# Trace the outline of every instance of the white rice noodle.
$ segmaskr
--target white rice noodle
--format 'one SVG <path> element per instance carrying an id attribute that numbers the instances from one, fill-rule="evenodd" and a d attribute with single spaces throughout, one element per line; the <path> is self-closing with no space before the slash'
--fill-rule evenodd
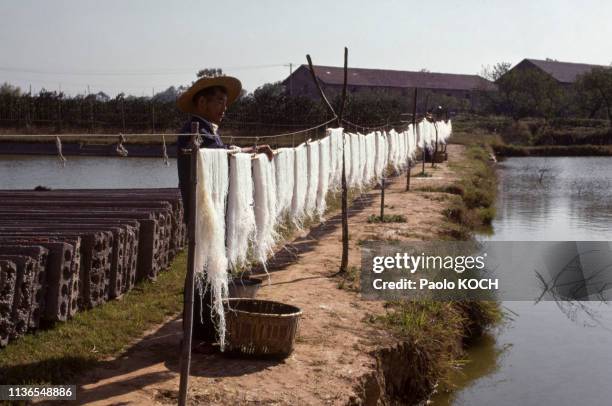
<path id="1" fill-rule="evenodd" d="M 414 160 L 416 155 L 416 137 L 417 139 L 416 131 L 416 127 L 411 124 L 410 124 L 407 131 L 408 133 L 408 153 L 410 160 Z"/>
<path id="2" fill-rule="evenodd" d="M 305 143 L 295 148 L 294 165 L 294 170 L 293 174 L 294 178 L 293 197 L 292 195 L 291 214 L 295 227 L 301 228 L 303 219 L 305 214 L 304 210 L 306 202 L 306 197 L 308 185 L 308 178 L 307 174 L 308 168 L 308 157 Z"/>
<path id="3" fill-rule="evenodd" d="M 365 184 L 370 184 L 375 177 L 376 146 L 376 136 L 374 132 L 365 135 L 366 157 L 366 161 L 364 167 L 364 173 L 363 180 Z"/>
<path id="4" fill-rule="evenodd" d="M 330 155 L 329 157 L 330 177 L 329 181 L 330 189 L 337 190 L 341 183 L 342 161 L 343 133 L 343 128 L 337 128 L 335 129 L 328 129 L 328 131 L 330 142 Z"/>
<path id="5" fill-rule="evenodd" d="M 350 133 L 343 133 L 343 145 L 345 165 L 345 173 L 347 185 L 349 187 L 351 186 L 350 179 L 352 159 L 351 152 L 351 137 Z M 340 175 L 341 177 L 342 165 L 342 153 L 340 153 L 340 159 L 339 163 L 340 167 Z"/>
<path id="6" fill-rule="evenodd" d="M 274 158 L 275 175 L 277 191 L 277 222 L 278 222 L 289 213 L 291 209 L 294 187 L 294 166 L 295 150 L 292 148 L 281 148 L 276 150 Z"/>
<path id="7" fill-rule="evenodd" d="M 383 147 L 383 176 L 387 176 L 387 171 L 389 164 L 388 156 L 389 154 L 389 139 L 388 135 L 386 131 L 382 131 Z"/>
<path id="8" fill-rule="evenodd" d="M 319 141 L 319 166 L 318 173 L 319 177 L 316 200 L 316 213 L 319 218 L 322 218 L 326 208 L 326 198 L 329 187 L 330 175 L 330 147 L 331 137 L 327 136 Z"/>
<path id="9" fill-rule="evenodd" d="M 417 141 L 416 144 L 418 148 L 423 148 L 424 146 L 424 134 L 423 125 L 424 127 L 423 121 L 420 121 L 416 126 L 416 137 Z"/>
<path id="10" fill-rule="evenodd" d="M 274 162 L 269 160 L 266 154 L 258 154 L 252 161 L 252 165 L 254 185 L 254 207 L 256 226 L 256 235 L 254 247 L 254 252 L 255 256 L 263 265 L 265 270 L 267 258 L 272 252 L 276 238 L 275 229 L 277 209 L 276 204 L 277 195 Z"/>
<path id="11" fill-rule="evenodd" d="M 384 142 L 382 134 L 380 131 L 375 131 L 375 153 L 374 172 L 374 176 L 377 183 L 380 184 L 382 177 L 384 169 L 384 157 L 385 153 L 383 143 Z"/>
<path id="12" fill-rule="evenodd" d="M 307 216 L 313 216 L 316 210 L 317 202 L 317 195 L 319 179 L 319 140 L 309 142 L 306 147 L 307 151 L 307 175 L 308 179 L 305 208 L 304 211 Z"/>
<path id="13" fill-rule="evenodd" d="M 438 127 L 439 136 L 439 140 L 441 144 L 446 144 L 449 137 L 451 136 L 452 132 L 452 128 L 451 121 L 449 120 L 447 121 L 440 121 L 437 123 Z"/>
<path id="14" fill-rule="evenodd" d="M 225 344 L 225 322 L 223 306 L 223 300 L 228 297 L 228 261 L 225 248 L 225 208 L 229 182 L 227 150 L 221 149 L 200 149 L 197 159 L 198 182 L 196 193 L 195 237 L 196 243 L 194 262 L 196 273 L 196 283 L 202 298 L 206 290 L 210 289 L 212 298 L 211 311 L 214 320 L 218 321 L 217 329 L 220 339 L 220 347 L 223 351 Z"/>
<path id="15" fill-rule="evenodd" d="M 350 187 L 360 187 L 361 177 L 362 173 L 361 160 L 360 152 L 361 152 L 359 140 L 359 135 L 350 133 L 351 166 L 349 180 L 347 181 Z"/>
<path id="16" fill-rule="evenodd" d="M 228 262 L 230 269 L 235 269 L 245 264 L 247 260 L 247 256 L 249 245 L 253 240 L 256 231 L 255 216 L 253 209 L 253 183 L 251 167 L 251 154 L 241 153 L 230 155 L 229 162 L 229 187 L 227 201 L 226 226 L 227 227 L 226 244 Z"/>
<path id="17" fill-rule="evenodd" d="M 388 132 L 388 145 L 389 145 L 387 158 L 389 166 L 392 166 L 394 171 L 397 172 L 397 151 L 398 147 L 397 142 L 397 133 L 393 129 Z"/>
<path id="18" fill-rule="evenodd" d="M 396 170 L 398 173 L 402 171 L 405 166 L 405 148 L 403 138 L 403 132 L 398 132 L 397 135 L 397 140 L 398 150 L 397 155 Z"/>
<path id="19" fill-rule="evenodd" d="M 357 162 L 357 167 L 355 183 L 355 187 L 361 188 L 363 184 L 363 177 L 365 153 L 364 143 L 362 142 L 363 138 L 363 135 L 359 133 L 355 134 L 357 142 L 358 154 L 359 158 Z"/>

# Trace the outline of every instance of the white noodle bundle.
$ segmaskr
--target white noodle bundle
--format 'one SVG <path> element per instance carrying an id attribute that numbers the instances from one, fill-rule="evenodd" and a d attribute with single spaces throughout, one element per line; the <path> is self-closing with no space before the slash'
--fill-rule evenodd
<path id="1" fill-rule="evenodd" d="M 353 160 L 351 153 L 351 133 L 344 133 L 343 136 L 344 164 L 345 168 L 345 172 L 347 187 L 351 187 L 351 168 Z M 342 151 L 340 154 L 340 175 L 341 177 L 342 163 Z"/>
<path id="2" fill-rule="evenodd" d="M 409 150 L 411 159 L 416 159 L 417 141 L 418 137 L 417 132 L 417 126 L 415 126 L 411 124 L 409 128 L 410 132 L 409 145 Z"/>
<path id="3" fill-rule="evenodd" d="M 365 135 L 358 132 L 359 145 L 360 157 L 360 165 L 358 175 L 358 187 L 360 188 L 364 187 L 366 181 L 364 177 L 368 157 L 367 156 L 367 149 Z"/>
<path id="4" fill-rule="evenodd" d="M 307 167 L 308 181 L 305 207 L 304 211 L 307 216 L 313 216 L 317 207 L 317 196 L 319 180 L 319 162 L 320 144 L 318 140 L 307 143 L 307 156 L 308 162 Z"/>
<path id="5" fill-rule="evenodd" d="M 337 128 L 335 129 L 328 129 L 328 131 L 330 142 L 330 178 L 329 183 L 332 190 L 337 190 L 341 182 L 342 160 L 342 149 L 343 137 L 342 128 Z"/>
<path id="6" fill-rule="evenodd" d="M 244 153 L 238 153 L 230 156 L 229 169 L 229 188 L 227 200 L 227 209 L 226 220 L 227 234 L 226 239 L 227 255 L 230 269 L 234 269 L 246 263 L 249 244 L 253 239 L 256 230 L 255 217 L 253 209 L 253 182 L 251 168 L 251 155 Z"/>
<path id="7" fill-rule="evenodd" d="M 291 210 L 294 185 L 294 162 L 295 152 L 293 148 L 281 148 L 276 151 L 274 158 L 275 175 L 277 191 L 277 222 Z"/>
<path id="8" fill-rule="evenodd" d="M 400 165 L 401 157 L 400 159 L 401 153 L 401 148 L 399 140 L 399 134 L 392 128 L 389 133 L 390 145 L 389 162 L 392 166 L 396 174 L 401 171 Z"/>
<path id="9" fill-rule="evenodd" d="M 297 228 L 301 228 L 306 200 L 306 196 L 308 185 L 308 178 L 307 174 L 308 168 L 308 160 L 306 146 L 303 144 L 295 148 L 294 165 L 294 184 L 291 211 L 292 219 Z"/>
<path id="10" fill-rule="evenodd" d="M 416 128 L 417 140 L 417 144 L 416 144 L 418 148 L 423 148 L 424 146 L 424 140 L 423 121 L 418 122 Z"/>
<path id="11" fill-rule="evenodd" d="M 407 148 L 407 131 L 403 131 L 399 134 L 400 156 L 399 166 L 401 170 L 405 169 L 407 166 L 408 153 Z"/>
<path id="12" fill-rule="evenodd" d="M 329 187 L 330 175 L 330 147 L 331 137 L 327 136 L 319 141 L 319 178 L 316 202 L 316 209 L 317 215 L 321 218 L 325 212 L 326 206 L 326 198 Z"/>
<path id="13" fill-rule="evenodd" d="M 401 133 L 395 132 L 396 144 L 397 146 L 395 156 L 396 161 L 394 166 L 395 168 L 396 173 L 400 173 L 402 168 L 403 162 L 403 157 Z"/>
<path id="14" fill-rule="evenodd" d="M 196 193 L 195 235 L 196 245 L 194 260 L 197 287 L 204 298 L 204 292 L 210 288 L 212 298 L 211 313 L 216 313 L 219 323 L 217 327 L 220 339 L 220 348 L 224 350 L 225 340 L 225 323 L 223 301 L 228 295 L 228 261 L 225 250 L 225 206 L 228 189 L 228 167 L 227 150 L 219 149 L 200 149 L 197 159 L 198 183 Z"/>
<path id="15" fill-rule="evenodd" d="M 351 160 L 350 181 L 347 183 L 352 187 L 359 187 L 361 179 L 362 168 L 360 164 L 361 160 L 360 151 L 359 134 L 350 134 Z"/>
<path id="16" fill-rule="evenodd" d="M 268 159 L 267 155 L 258 153 L 252 161 L 253 176 L 254 184 L 254 199 L 256 227 L 256 235 L 254 247 L 254 252 L 255 256 L 263 265 L 265 270 L 268 255 L 272 253 L 276 237 L 275 229 L 277 208 L 276 201 L 277 196 L 274 163 Z"/>
<path id="17" fill-rule="evenodd" d="M 375 152 L 374 175 L 377 183 L 380 183 L 383 175 L 384 167 L 384 158 L 385 152 L 383 143 L 384 143 L 383 137 L 381 131 L 375 131 Z"/>
<path id="18" fill-rule="evenodd" d="M 375 176 L 376 145 L 376 136 L 374 132 L 365 135 L 365 142 L 366 150 L 365 152 L 366 160 L 364 168 L 364 175 L 363 180 L 365 184 L 369 184 Z"/>

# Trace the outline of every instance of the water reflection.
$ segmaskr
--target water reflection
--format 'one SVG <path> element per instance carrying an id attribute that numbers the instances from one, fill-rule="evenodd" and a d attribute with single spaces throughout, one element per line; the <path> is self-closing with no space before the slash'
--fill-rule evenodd
<path id="1" fill-rule="evenodd" d="M 32 189 L 39 185 L 56 188 L 162 188 L 179 186 L 175 159 L 170 159 L 168 167 L 162 159 L 149 158 L 91 157 L 68 157 L 64 168 L 59 164 L 57 158 L 49 156 L 14 156 L 0 155 L 0 189 Z"/>
<path id="2" fill-rule="evenodd" d="M 493 360 L 480 356 L 482 349 L 470 350 L 469 358 L 479 365 L 476 370 L 464 369 L 465 377 L 456 380 L 459 390 L 450 397 L 433 399 L 435 404 L 472 405 L 574 405 L 578 404 L 607 405 L 612 397 L 612 386 L 608 383 L 612 365 L 612 308 L 604 301 L 586 301 L 582 299 L 601 299 L 610 295 L 608 281 L 599 279 L 607 265 L 604 260 L 598 267 L 596 255 L 590 259 L 583 255 L 584 267 L 573 267 L 571 260 L 580 248 L 580 243 L 567 248 L 566 268 L 580 271 L 580 278 L 574 278 L 569 271 L 558 276 L 549 274 L 546 268 L 540 270 L 542 294 L 552 296 L 553 301 L 527 302 L 503 302 L 504 307 L 516 315 L 508 327 L 500 330 L 493 341 L 484 342 L 490 355 L 504 351 L 504 355 Z M 497 203 L 497 216 L 493 223 L 495 234 L 487 239 L 502 241 L 602 241 L 602 251 L 609 250 L 612 232 L 612 161 L 609 157 L 565 157 L 561 158 L 511 158 L 500 164 L 500 191 Z M 587 275 L 581 271 L 587 267 L 595 271 Z"/>

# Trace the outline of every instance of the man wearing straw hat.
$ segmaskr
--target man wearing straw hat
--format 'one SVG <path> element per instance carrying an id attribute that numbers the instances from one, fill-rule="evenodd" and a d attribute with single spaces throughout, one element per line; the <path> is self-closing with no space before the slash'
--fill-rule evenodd
<path id="1" fill-rule="evenodd" d="M 190 154 L 186 151 L 190 142 L 190 135 L 192 123 L 199 122 L 199 133 L 201 140 L 200 148 L 232 148 L 248 153 L 266 153 L 270 159 L 273 155 L 272 149 L 267 145 L 252 147 L 241 148 L 225 145 L 222 141 L 217 131 L 227 109 L 240 95 L 242 88 L 241 83 L 238 79 L 228 76 L 217 76 L 213 77 L 203 77 L 198 80 L 177 99 L 177 107 L 184 112 L 188 113 L 192 116 L 185 124 L 181 130 L 177 142 L 177 151 L 178 157 L 177 161 L 179 182 L 183 203 L 186 223 L 188 222 L 189 204 L 190 200 L 189 196 Z"/>
<path id="2" fill-rule="evenodd" d="M 178 98 L 177 105 L 179 109 L 192 115 L 181 130 L 177 142 L 177 159 L 179 186 L 183 202 L 185 224 L 189 223 L 190 191 L 189 185 L 190 177 L 191 155 L 187 150 L 190 146 L 191 132 L 192 123 L 199 123 L 200 148 L 229 148 L 248 153 L 266 153 L 271 160 L 273 153 L 272 149 L 267 145 L 243 148 L 226 146 L 222 141 L 217 131 L 227 107 L 239 97 L 242 87 L 240 81 L 234 77 L 224 76 L 204 77 L 198 80 Z M 215 328 L 210 316 L 210 293 L 208 292 L 201 299 L 201 292 L 196 288 L 194 302 L 194 315 L 198 315 L 193 319 L 193 337 L 208 343 L 216 342 Z M 206 311 L 199 310 L 201 302 L 205 307 Z"/>

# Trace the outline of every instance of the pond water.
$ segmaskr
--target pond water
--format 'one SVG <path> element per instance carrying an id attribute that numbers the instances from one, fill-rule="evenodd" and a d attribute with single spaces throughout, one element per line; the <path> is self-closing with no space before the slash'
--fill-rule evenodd
<path id="1" fill-rule="evenodd" d="M 508 321 L 490 335 L 483 338 L 470 350 L 467 367 L 454 380 L 458 390 L 449 395 L 440 395 L 432 399 L 434 405 L 612 405 L 612 386 L 609 382 L 612 371 L 612 305 L 594 301 L 570 303 L 513 301 L 501 303 L 509 315 Z M 496 218 L 493 223 L 494 234 L 485 238 L 489 240 L 514 241 L 612 241 L 612 157 L 562 157 L 548 158 L 509 158 L 498 165 L 500 179 Z"/>
<path id="2" fill-rule="evenodd" d="M 178 178 L 175 159 L 169 159 L 169 166 L 165 165 L 162 159 L 151 158 L 89 157 L 68 157 L 64 167 L 61 166 L 57 157 L 45 156 L 18 156 L 0 155 L 0 189 L 32 189 L 38 185 L 53 188 L 157 188 L 178 187 Z"/>

